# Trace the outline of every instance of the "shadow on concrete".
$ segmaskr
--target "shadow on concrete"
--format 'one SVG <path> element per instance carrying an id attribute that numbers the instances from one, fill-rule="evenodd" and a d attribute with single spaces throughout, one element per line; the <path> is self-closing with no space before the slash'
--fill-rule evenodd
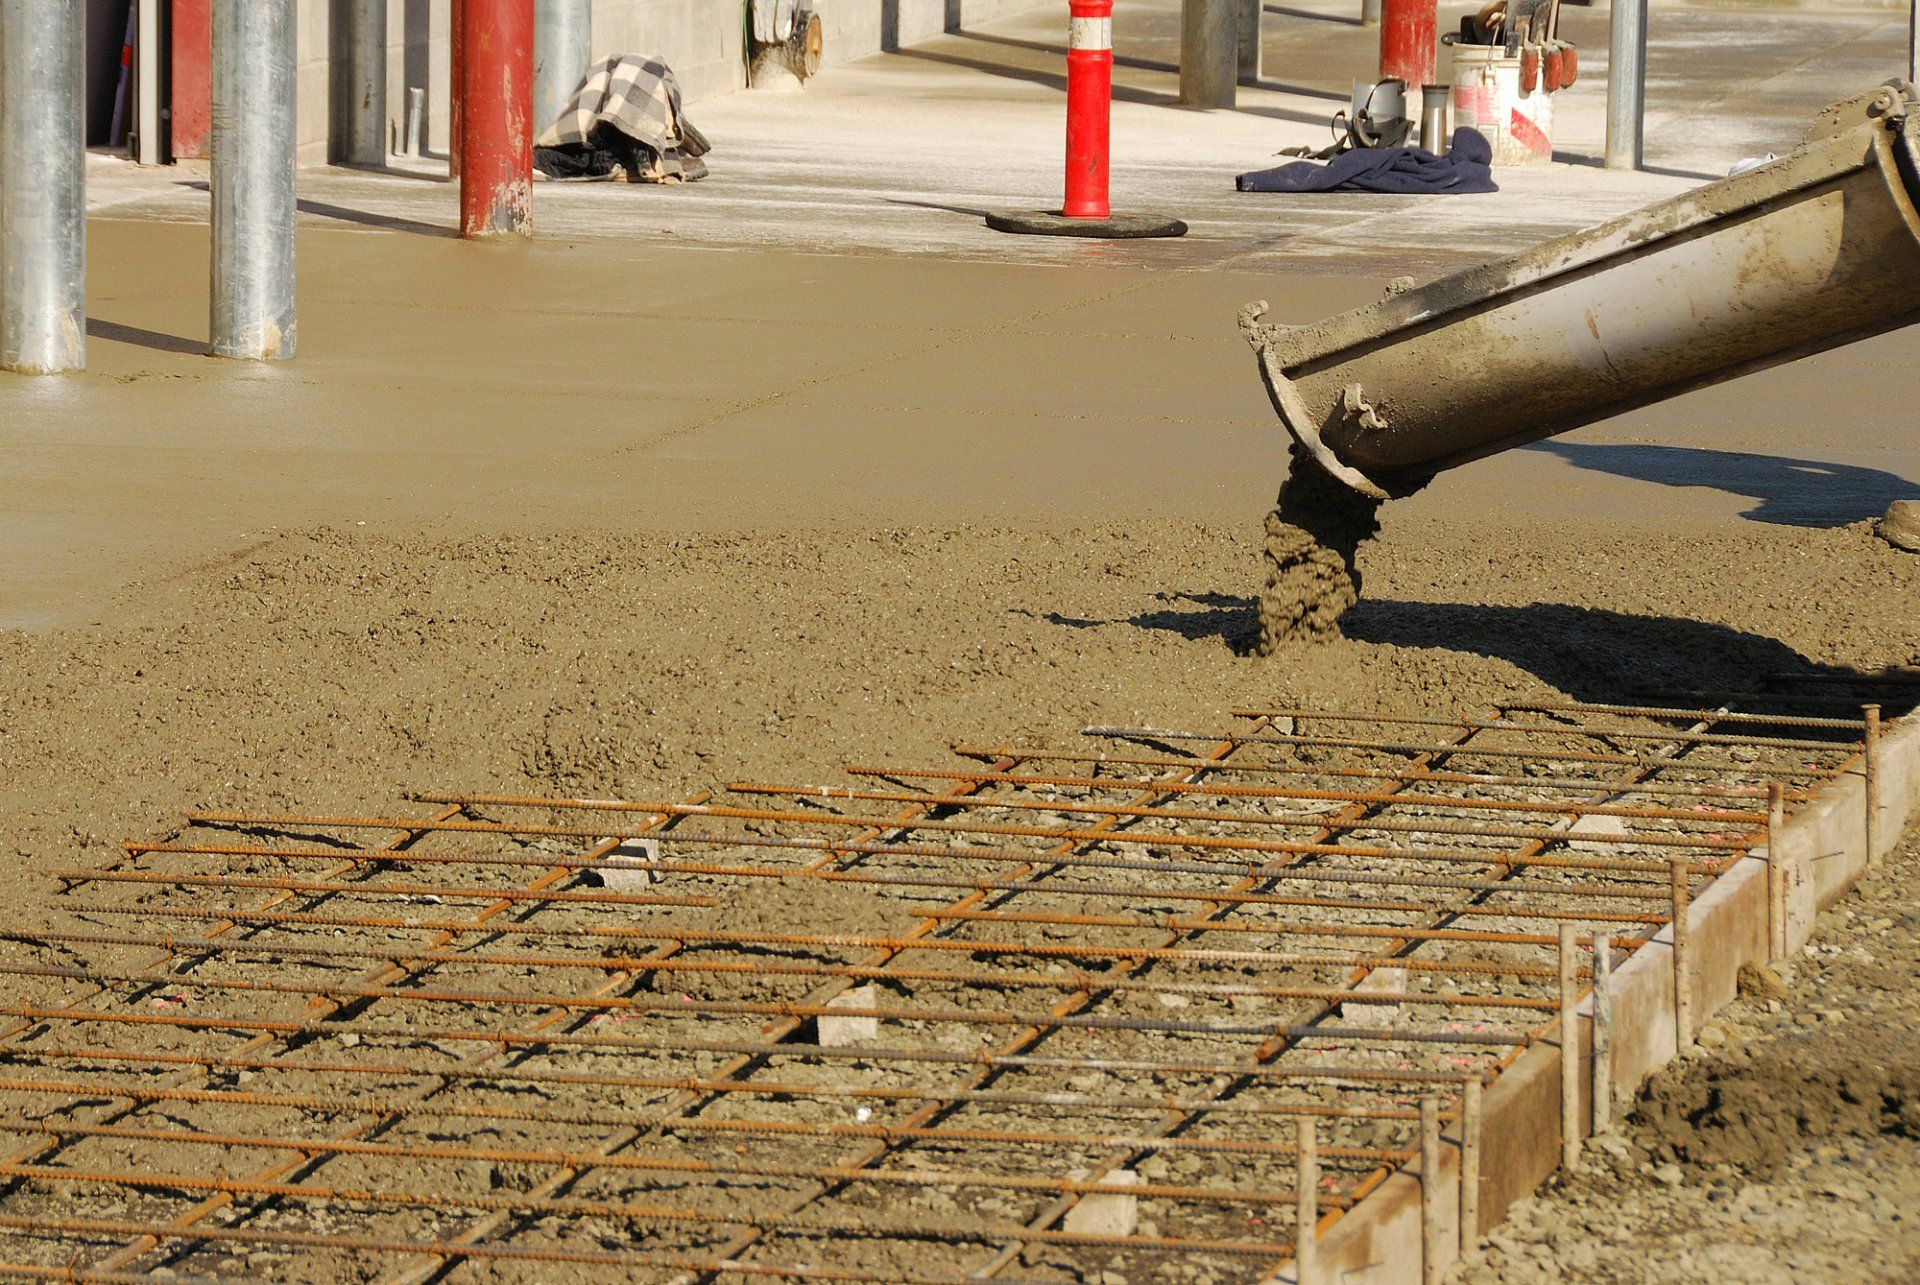
<path id="1" fill-rule="evenodd" d="M 1262 6 L 1264 13 L 1317 22 L 1322 22 L 1345 26 L 1358 27 L 1365 25 L 1358 16 L 1345 16 L 1308 11 L 1269 3 Z"/>
<path id="2" fill-rule="evenodd" d="M 205 340 L 195 340 L 110 321 L 89 317 L 86 322 L 86 335 L 90 338 L 139 346 L 159 351 L 192 355 L 205 355 L 210 345 Z"/>
<path id="3" fill-rule="evenodd" d="M 458 238 L 457 228 L 426 223 L 402 216 L 379 214 L 297 197 L 296 204 L 298 211 L 346 222 L 433 237 Z M 401 171 L 354 168 L 354 173 L 365 174 L 384 173 L 397 177 L 413 177 Z M 201 192 L 210 192 L 210 184 L 204 180 L 191 180 L 179 185 Z"/>
<path id="4" fill-rule="evenodd" d="M 1767 675 L 1830 672 L 1779 640 L 1713 623 L 1669 616 L 1633 615 L 1608 610 L 1549 603 L 1507 606 L 1362 599 L 1342 620 L 1343 633 L 1357 641 L 1406 647 L 1443 649 L 1507 661 L 1579 700 L 1606 700 L 1633 694 L 1750 687 Z"/>
<path id="5" fill-rule="evenodd" d="M 1043 86 L 1056 92 L 1065 93 L 1067 79 L 1063 70 L 1057 73 L 1034 68 L 1025 68 L 981 58 L 973 58 L 916 47 L 900 49 L 894 56 L 956 67 Z M 1113 100 L 1150 105 L 1177 105 L 1177 94 L 1147 91 L 1116 84 L 1112 94 Z M 971 33 L 967 39 L 981 39 Z M 1061 63 L 1064 69 L 1064 50 Z"/>
<path id="6" fill-rule="evenodd" d="M 457 229 L 427 223 L 404 217 L 372 213 L 303 198 L 297 201 L 297 208 L 302 212 L 352 223 L 432 237 L 457 238 Z"/>
<path id="7" fill-rule="evenodd" d="M 1350 102 L 1350 93 L 1336 90 L 1325 89 L 1278 81 L 1267 77 L 1239 81 L 1240 87 L 1254 88 L 1335 102 L 1345 105 Z"/>
<path id="8" fill-rule="evenodd" d="M 1507 661 L 1577 699 L 1609 701 L 1661 693 L 1675 694 L 1703 689 L 1745 690 L 1771 675 L 1847 675 L 1853 672 L 1819 665 L 1778 640 L 1709 622 L 1666 616 L 1642 616 L 1562 604 L 1538 603 L 1522 606 L 1416 602 L 1362 598 L 1342 619 L 1341 630 L 1352 641 L 1409 648 L 1437 649 Z M 1064 628 L 1087 629 L 1118 625 L 1174 634 L 1193 640 L 1220 639 L 1236 652 L 1250 655 L 1257 632 L 1257 604 L 1254 598 L 1213 593 L 1164 593 L 1155 596 L 1163 606 L 1124 618 L 1101 620 L 1046 613 L 1039 617 Z"/>
<path id="9" fill-rule="evenodd" d="M 1726 175 L 1668 167 L 1643 164 L 1639 168 L 1641 172 L 1667 177 L 1681 178 L 1709 182 L 1720 181 Z M 1554 162 L 1590 168 L 1604 168 L 1604 157 L 1555 150 L 1551 158 Z"/>
<path id="10" fill-rule="evenodd" d="M 1696 448 L 1649 445 L 1613 445 L 1547 441 L 1524 449 L 1555 455 L 1576 467 L 1669 486 L 1711 488 L 1757 501 L 1741 515 L 1757 522 L 1827 530 L 1881 515 L 1895 499 L 1920 498 L 1920 484 L 1886 471 L 1823 461 Z"/>
<path id="11" fill-rule="evenodd" d="M 976 31 L 963 32 L 967 40 L 1039 52 L 1065 59 L 1069 51 L 1068 46 L 1045 41 L 1030 40 Z M 1114 65 L 1118 67 L 1178 75 L 1180 68 L 1175 64 L 1125 55 L 1115 52 Z"/>
<path id="12" fill-rule="evenodd" d="M 990 211 L 955 205 L 899 198 L 888 197 L 883 199 L 883 203 L 968 216 L 975 219 L 985 219 Z"/>

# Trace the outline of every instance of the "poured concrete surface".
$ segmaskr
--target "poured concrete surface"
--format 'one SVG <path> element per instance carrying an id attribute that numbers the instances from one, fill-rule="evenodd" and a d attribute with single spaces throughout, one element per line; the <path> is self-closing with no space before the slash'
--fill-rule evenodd
<path id="1" fill-rule="evenodd" d="M 1163 272 L 742 252 L 602 241 L 494 247 L 339 228 L 304 229 L 300 358 L 268 367 L 205 358 L 204 228 L 164 222 L 95 222 L 89 372 L 61 379 L 0 378 L 9 441 L 0 461 L 0 628 L 94 619 L 122 583 L 243 548 L 267 531 L 329 523 L 484 532 L 589 524 L 609 530 L 676 531 L 988 521 L 1059 526 L 1131 515 L 1258 523 L 1284 467 L 1285 446 L 1233 317 L 1248 298 L 1273 299 L 1277 315 L 1302 321 L 1373 298 L 1378 281 L 1232 270 Z M 1684 398 L 1452 474 L 1387 515 L 1405 517 L 1564 518 L 1716 528 L 1753 521 L 1829 527 L 1879 515 L 1896 494 L 1920 495 L 1920 441 L 1891 429 L 1887 406 L 1908 398 L 1920 336 L 1908 331 Z"/>

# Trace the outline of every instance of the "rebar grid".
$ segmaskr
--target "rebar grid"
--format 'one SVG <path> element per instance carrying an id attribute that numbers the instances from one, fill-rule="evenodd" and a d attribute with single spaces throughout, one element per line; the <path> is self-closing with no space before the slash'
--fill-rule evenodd
<path id="1" fill-rule="evenodd" d="M 99 869 L 59 869 L 75 928 L 0 934 L 50 954 L 0 971 L 49 994 L 0 1007 L 0 1092 L 28 1109 L 0 1130 L 29 1140 L 0 1164 L 0 1207 L 51 1196 L 72 1219 L 0 1217 L 16 1257 L 107 1279 L 136 1263 L 199 1271 L 229 1252 L 331 1254 L 414 1281 L 473 1260 L 569 1263 L 655 1278 L 952 1279 L 1098 1271 L 1139 1255 L 1224 1279 L 1269 1273 L 1293 1255 L 1301 1214 L 1333 1219 L 1441 1141 L 1475 1152 L 1478 1084 L 1556 1029 L 1589 976 L 1588 950 L 1676 949 L 1657 934 L 1711 880 L 1765 839 L 1769 780 L 1790 806 L 1857 761 L 1867 721 L 1684 706 L 1516 705 L 1466 720 L 1266 709 L 1227 733 L 1089 729 L 1155 747 L 1208 739 L 1197 755 L 959 748 L 986 768 L 850 767 L 897 788 L 736 784 L 725 801 L 651 802 L 423 792 L 429 816 L 209 813 Z M 894 931 L 804 931 L 841 912 L 825 889 Z M 1444 728 L 1431 741 L 1362 735 L 1368 726 Z M 1302 1138 L 1276 1141 L 1277 1116 L 1300 1122 Z M 371 829 L 399 836 L 377 849 L 351 837 Z M 88 1030 L 113 1036 L 105 1048 L 64 1038 Z"/>

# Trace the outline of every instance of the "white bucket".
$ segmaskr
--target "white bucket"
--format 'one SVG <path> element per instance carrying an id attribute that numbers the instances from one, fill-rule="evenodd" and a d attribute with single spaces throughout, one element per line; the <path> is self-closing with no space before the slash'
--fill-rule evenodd
<path id="1" fill-rule="evenodd" d="M 1552 160 L 1552 95 L 1542 85 L 1529 94 L 1521 89 L 1521 58 L 1505 56 L 1503 46 L 1453 45 L 1453 126 L 1475 128 L 1489 140 L 1494 165 L 1541 164 Z"/>

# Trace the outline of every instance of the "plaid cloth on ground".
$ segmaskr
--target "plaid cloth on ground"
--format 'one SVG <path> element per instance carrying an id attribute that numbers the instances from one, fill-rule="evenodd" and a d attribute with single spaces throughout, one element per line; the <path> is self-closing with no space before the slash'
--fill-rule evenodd
<path id="1" fill-rule="evenodd" d="M 696 159 L 709 151 L 709 142 L 684 116 L 677 81 L 670 67 L 658 57 L 620 55 L 608 58 L 591 69 L 560 116 L 536 141 L 536 147 L 581 150 L 605 147 L 608 128 L 641 144 L 653 154 L 647 172 L 628 175 L 636 181 L 668 181 L 703 176 L 706 168 Z"/>

